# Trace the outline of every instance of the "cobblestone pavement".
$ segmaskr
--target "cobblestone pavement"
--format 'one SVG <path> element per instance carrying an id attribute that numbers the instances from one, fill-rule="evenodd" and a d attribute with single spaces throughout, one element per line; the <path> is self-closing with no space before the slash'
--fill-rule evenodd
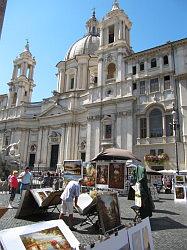
<path id="1" fill-rule="evenodd" d="M 154 242 L 155 250 L 187 250 L 187 205 L 181 204 L 175 204 L 173 200 L 173 194 L 159 194 L 160 198 L 160 202 L 155 202 L 155 210 L 150 220 L 151 222 L 152 233 Z M 58 218 L 58 214 L 57 210 L 52 213 L 46 213 L 42 215 L 36 215 L 26 219 L 28 220 L 16 219 L 14 217 L 17 209 L 9 209 L 0 220 L 0 230 L 15 227 L 26 225 L 34 223 Z M 74 232 L 75 235 L 81 244 L 85 244 L 86 245 L 93 242 L 98 239 L 98 238 L 101 233 L 92 226 L 88 225 L 88 224 L 81 227 L 80 225 L 84 217 L 75 214 L 76 222 L 78 231 Z M 131 222 L 135 215 L 131 208 L 134 202 L 127 200 L 127 197 L 119 197 L 120 206 L 122 222 L 124 224 Z M 9 194 L 0 194 L 0 206 L 7 206 Z M 19 195 L 16 196 L 15 202 L 19 202 Z"/>

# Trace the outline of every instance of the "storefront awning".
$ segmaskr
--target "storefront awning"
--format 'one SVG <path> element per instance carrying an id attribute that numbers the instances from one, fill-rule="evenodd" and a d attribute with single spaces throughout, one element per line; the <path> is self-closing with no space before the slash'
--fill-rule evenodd
<path id="1" fill-rule="evenodd" d="M 140 161 L 141 160 L 137 159 L 135 155 L 133 155 L 131 151 L 123 149 L 113 148 L 109 148 L 101 152 L 95 157 L 90 161 L 96 161 L 103 160 L 107 161 L 108 160 L 128 160 L 133 159 L 131 160 L 136 160 Z"/>

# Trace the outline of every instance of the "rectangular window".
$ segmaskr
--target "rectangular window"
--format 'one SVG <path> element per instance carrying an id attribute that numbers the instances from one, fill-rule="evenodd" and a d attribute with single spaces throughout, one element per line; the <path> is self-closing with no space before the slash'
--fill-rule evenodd
<path id="1" fill-rule="evenodd" d="M 140 81 L 140 94 L 145 94 L 145 81 Z"/>
<path id="2" fill-rule="evenodd" d="M 98 77 L 96 75 L 94 78 L 94 83 L 97 83 L 98 81 Z"/>
<path id="3" fill-rule="evenodd" d="M 158 149 L 158 155 L 160 155 L 164 153 L 164 150 L 162 149 Z"/>
<path id="4" fill-rule="evenodd" d="M 150 155 L 151 155 L 155 156 L 156 154 L 156 150 L 155 149 L 151 149 L 150 151 Z"/>
<path id="5" fill-rule="evenodd" d="M 163 58 L 163 61 L 164 65 L 168 65 L 169 64 L 168 57 L 166 54 Z"/>
<path id="6" fill-rule="evenodd" d="M 173 116 L 171 115 L 166 115 L 165 118 L 166 132 L 166 136 L 173 136 Z"/>
<path id="7" fill-rule="evenodd" d="M 140 66 L 140 71 L 144 71 L 144 62 L 141 62 L 139 66 Z"/>
<path id="8" fill-rule="evenodd" d="M 159 91 L 159 85 L 158 78 L 153 78 L 155 79 L 150 79 L 150 93 L 154 92 Z"/>
<path id="9" fill-rule="evenodd" d="M 152 58 L 154 59 L 151 59 L 151 68 L 157 67 L 157 63 L 156 58 Z"/>
<path id="10" fill-rule="evenodd" d="M 168 75 L 166 76 L 164 76 L 164 90 L 170 89 L 170 76 Z"/>
<path id="11" fill-rule="evenodd" d="M 71 78 L 70 83 L 70 89 L 74 89 L 74 78 Z"/>
<path id="12" fill-rule="evenodd" d="M 133 91 L 137 89 L 137 83 L 135 81 L 133 84 Z"/>
<path id="13" fill-rule="evenodd" d="M 141 118 L 140 121 L 140 138 L 146 138 L 147 136 L 147 125 L 146 118 Z"/>
<path id="14" fill-rule="evenodd" d="M 105 126 L 105 139 L 111 139 L 112 135 L 112 125 L 110 124 L 106 125 Z"/>
<path id="15" fill-rule="evenodd" d="M 133 65 L 132 70 L 133 75 L 136 75 L 136 66 L 134 66 Z"/>
<path id="16" fill-rule="evenodd" d="M 109 43 L 113 43 L 114 41 L 114 25 L 113 25 L 109 27 L 109 40 L 108 38 Z"/>

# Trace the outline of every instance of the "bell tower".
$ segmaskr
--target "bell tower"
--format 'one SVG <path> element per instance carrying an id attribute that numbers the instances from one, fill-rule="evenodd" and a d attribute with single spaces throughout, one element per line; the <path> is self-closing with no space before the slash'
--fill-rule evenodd
<path id="1" fill-rule="evenodd" d="M 8 99 L 7 108 L 18 106 L 23 102 L 30 102 L 31 100 L 33 88 L 35 86 L 33 78 L 34 68 L 36 64 L 35 58 L 32 55 L 29 48 L 29 44 L 27 40 L 24 50 L 14 61 L 14 67 L 11 81 L 8 83 L 9 87 L 9 92 Z"/>
<path id="2" fill-rule="evenodd" d="M 123 57 L 131 54 L 132 52 L 130 44 L 130 36 L 131 22 L 128 17 L 122 9 L 120 9 L 119 2 L 120 1 L 116 0 L 113 3 L 112 8 L 102 20 L 100 23 L 100 44 L 98 52 L 99 59 L 98 66 L 98 84 L 101 85 L 111 78 L 114 81 L 119 82 L 123 80 L 124 76 L 124 66 Z"/>

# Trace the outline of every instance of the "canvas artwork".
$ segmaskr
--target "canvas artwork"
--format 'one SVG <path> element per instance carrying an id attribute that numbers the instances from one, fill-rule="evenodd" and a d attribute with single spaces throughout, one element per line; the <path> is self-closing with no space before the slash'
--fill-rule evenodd
<path id="1" fill-rule="evenodd" d="M 83 177 L 84 181 L 83 186 L 94 187 L 95 187 L 96 177 L 96 164 L 94 163 L 87 163 L 87 164 L 83 166 Z"/>
<path id="2" fill-rule="evenodd" d="M 107 232 L 111 231 L 113 229 L 118 228 L 121 224 L 120 212 L 119 207 L 117 193 L 109 192 L 105 192 L 101 193 L 98 193 L 97 198 L 97 206 L 99 215 L 99 219 L 101 224 L 102 230 L 104 234 Z"/>
<path id="3" fill-rule="evenodd" d="M 82 177 L 82 161 L 80 160 L 74 160 L 66 161 L 65 159 L 64 164 L 64 184 L 63 182 L 64 188 L 68 183 L 69 181 L 73 180 L 77 180 Z"/>
<path id="4" fill-rule="evenodd" d="M 150 249 L 149 235 L 148 229 L 149 228 L 145 227 L 142 229 L 143 241 L 144 250 L 150 250 L 151 248 Z"/>
<path id="5" fill-rule="evenodd" d="M 154 248 L 153 241 L 150 224 L 149 217 L 148 217 L 144 219 L 139 223 L 137 225 L 127 229 L 127 231 L 129 239 L 130 249 L 135 250 L 153 250 Z"/>
<path id="6" fill-rule="evenodd" d="M 174 191 L 174 200 L 178 202 L 186 202 L 186 192 L 185 187 L 180 185 L 181 186 L 175 186 Z"/>
<path id="7" fill-rule="evenodd" d="M 109 188 L 124 189 L 124 168 L 126 166 L 122 163 L 110 163 L 109 168 Z"/>
<path id="8" fill-rule="evenodd" d="M 108 169 L 109 165 L 107 164 L 103 164 L 105 165 L 97 165 L 96 170 L 97 175 L 96 176 L 96 184 L 108 185 Z"/>
<path id="9" fill-rule="evenodd" d="M 2 246 L 7 250 L 19 249 L 20 250 L 40 250 L 38 249 L 47 250 L 53 250 L 57 249 L 66 250 L 70 250 L 74 249 L 78 250 L 80 244 L 73 234 L 69 228 L 64 222 L 63 220 L 52 220 L 50 221 L 42 222 L 21 227 L 12 228 L 6 230 L 2 230 L 1 233 Z"/>
<path id="10" fill-rule="evenodd" d="M 57 225 L 56 227 L 48 228 L 44 230 L 38 231 L 33 233 L 22 235 L 20 237 L 24 245 L 26 250 L 41 249 L 46 250 L 61 249 L 70 250 L 72 249 L 69 243 Z"/>
<path id="11" fill-rule="evenodd" d="M 142 250 L 141 237 L 141 231 L 140 230 L 135 232 L 132 234 L 132 240 L 133 250 Z"/>
<path id="12" fill-rule="evenodd" d="M 51 188 L 44 188 L 40 189 L 31 189 L 30 191 L 32 194 L 34 198 L 40 207 L 41 205 L 42 207 L 42 204 L 53 191 L 53 189 Z"/>
<path id="13" fill-rule="evenodd" d="M 176 175 L 175 178 L 175 183 L 178 184 L 183 184 L 185 181 L 185 176 L 183 175 Z"/>

